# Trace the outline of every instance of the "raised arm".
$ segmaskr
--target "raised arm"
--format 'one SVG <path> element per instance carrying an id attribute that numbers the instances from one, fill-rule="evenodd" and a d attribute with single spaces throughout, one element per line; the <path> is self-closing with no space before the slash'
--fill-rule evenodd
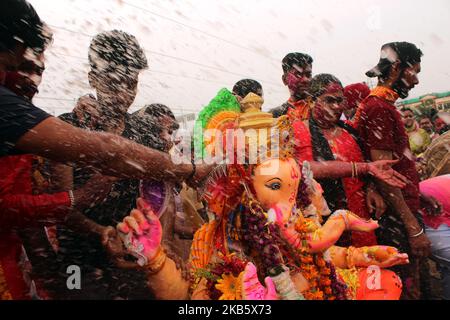
<path id="1" fill-rule="evenodd" d="M 67 163 L 72 162 L 95 166 L 104 174 L 123 177 L 181 180 L 188 178 L 193 171 L 193 166 L 189 164 L 176 165 L 172 162 L 169 154 L 145 147 L 118 136 L 109 133 L 93 132 L 74 127 L 54 117 L 50 117 L 40 123 L 20 138 L 16 144 L 17 149 L 25 152 L 39 155 L 55 161 Z M 194 178 L 200 179 L 209 172 L 210 167 L 199 165 Z"/>
<path id="2" fill-rule="evenodd" d="M 355 162 L 356 170 L 353 166 L 351 162 L 335 161 L 311 161 L 310 165 L 316 179 L 329 178 L 334 179 L 346 177 L 352 177 L 353 174 L 360 176 L 365 175 L 370 175 L 374 177 L 378 180 L 384 181 L 385 183 L 398 188 L 403 188 L 405 185 L 406 178 L 390 167 L 398 161 L 392 160 L 379 160 L 381 161 L 367 162 Z"/>

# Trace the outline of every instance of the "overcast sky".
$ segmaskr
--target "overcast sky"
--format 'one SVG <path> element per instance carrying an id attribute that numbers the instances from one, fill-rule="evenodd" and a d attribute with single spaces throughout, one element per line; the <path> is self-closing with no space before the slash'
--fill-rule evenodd
<path id="1" fill-rule="evenodd" d="M 378 62 L 380 46 L 384 43 L 394 41 L 409 41 L 419 46 L 424 53 L 420 83 L 410 94 L 410 98 L 427 93 L 450 90 L 450 1 L 444 0 L 415 1 L 409 0 L 325 0 L 319 1 L 303 0 L 96 0 L 29 0 L 40 15 L 55 30 L 54 42 L 47 52 L 47 69 L 35 104 L 56 115 L 71 110 L 78 96 L 92 92 L 87 81 L 87 52 L 91 36 L 104 30 L 119 29 L 134 34 L 146 51 L 150 68 L 141 74 L 138 95 L 130 111 L 151 103 L 163 103 L 172 108 L 177 115 L 199 111 L 223 87 L 231 88 L 235 82 L 245 77 L 256 79 L 262 83 L 265 96 L 265 111 L 288 100 L 288 92 L 281 82 L 281 60 L 287 53 L 295 51 L 308 53 L 314 58 L 313 73 L 333 73 L 346 85 L 367 80 L 364 73 Z"/>

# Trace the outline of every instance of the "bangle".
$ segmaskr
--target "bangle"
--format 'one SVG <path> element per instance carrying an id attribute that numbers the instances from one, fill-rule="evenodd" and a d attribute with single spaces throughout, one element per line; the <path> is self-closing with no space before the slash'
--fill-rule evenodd
<path id="1" fill-rule="evenodd" d="M 192 171 L 189 176 L 188 176 L 186 180 L 188 181 L 192 179 L 195 176 L 196 172 L 196 165 L 194 159 L 191 160 L 192 167 Z"/>
<path id="2" fill-rule="evenodd" d="M 424 233 L 424 229 L 422 228 L 420 232 L 415 235 L 410 236 L 410 238 L 414 238 L 419 236 L 423 234 Z"/>
<path id="3" fill-rule="evenodd" d="M 163 267 L 165 263 L 167 257 L 163 250 L 160 247 L 154 258 L 150 261 L 149 261 L 145 267 L 145 270 L 146 268 L 148 274 L 155 274 L 159 272 Z"/>
<path id="4" fill-rule="evenodd" d="M 352 176 L 350 177 L 354 178 L 355 176 L 355 171 L 354 167 L 355 169 L 354 162 L 350 162 L 352 170 Z"/>
<path id="5" fill-rule="evenodd" d="M 68 193 L 68 194 L 70 201 L 70 208 L 72 211 L 75 207 L 75 199 L 74 195 L 73 190 L 69 190 Z"/>
<path id="6" fill-rule="evenodd" d="M 349 230 L 349 224 L 348 217 L 349 211 L 347 210 L 341 209 L 336 211 L 332 214 L 330 216 L 328 219 L 328 220 L 332 219 L 336 219 L 340 217 L 342 218 L 345 224 L 345 230 Z"/>
<path id="7" fill-rule="evenodd" d="M 356 163 L 354 163 L 355 169 L 355 175 L 357 179 L 359 175 L 358 172 L 358 168 Z"/>
<path id="8" fill-rule="evenodd" d="M 288 271 L 288 269 L 282 265 L 279 265 L 274 267 L 269 270 L 268 271 L 269 276 L 272 277 L 277 276 L 286 271 Z"/>
<path id="9" fill-rule="evenodd" d="M 354 252 L 356 249 L 357 248 L 351 246 L 347 248 L 347 257 L 346 255 L 347 268 L 350 269 L 354 267 Z"/>

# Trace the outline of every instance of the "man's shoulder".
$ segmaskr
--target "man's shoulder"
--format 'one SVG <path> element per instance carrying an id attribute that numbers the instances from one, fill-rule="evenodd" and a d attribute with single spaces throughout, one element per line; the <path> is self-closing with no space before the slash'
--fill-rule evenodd
<path id="1" fill-rule="evenodd" d="M 1 111 L 9 116 L 17 119 L 22 116 L 25 116 L 26 121 L 31 121 L 32 124 L 39 120 L 43 121 L 42 120 L 50 115 L 46 112 L 33 104 L 32 102 L 25 98 L 19 96 L 4 86 L 0 86 L 0 101 Z"/>
<path id="2" fill-rule="evenodd" d="M 0 103 L 1 105 L 14 104 L 19 104 L 32 106 L 32 104 L 28 101 L 22 97 L 19 96 L 7 88 L 3 86 L 0 86 Z"/>
<path id="3" fill-rule="evenodd" d="M 273 113 L 271 114 L 275 117 L 273 118 L 277 118 L 287 114 L 287 112 L 290 106 L 289 102 L 286 102 L 281 105 L 277 107 L 273 108 L 270 111 L 269 109 L 269 113 Z"/>
<path id="4" fill-rule="evenodd" d="M 370 107 L 371 108 L 382 108 L 395 109 L 395 106 L 387 101 L 377 96 L 368 96 L 363 102 L 363 104 Z"/>
<path id="5" fill-rule="evenodd" d="M 362 105 L 362 112 L 366 114 L 368 116 L 378 116 L 394 114 L 398 113 L 398 112 L 395 106 L 387 101 L 378 97 L 374 96 L 368 96 L 364 101 Z"/>

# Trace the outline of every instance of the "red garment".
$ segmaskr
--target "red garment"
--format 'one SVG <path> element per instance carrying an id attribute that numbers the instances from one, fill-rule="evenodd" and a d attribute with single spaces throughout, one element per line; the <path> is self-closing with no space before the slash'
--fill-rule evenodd
<path id="1" fill-rule="evenodd" d="M 23 277 L 23 272 L 20 261 L 23 260 L 22 241 L 14 230 L 26 225 L 28 226 L 37 220 L 56 216 L 65 213 L 70 205 L 70 199 L 67 192 L 52 194 L 33 195 L 33 181 L 32 174 L 34 155 L 23 155 L 21 156 L 9 156 L 0 158 L 0 269 L 2 270 L 4 279 L 0 279 L 0 283 L 5 282 L 0 288 L 0 297 L 3 295 L 9 295 L 14 299 L 29 299 L 28 293 L 29 289 Z"/>
<path id="2" fill-rule="evenodd" d="M 408 206 L 413 213 L 417 212 L 420 207 L 419 194 L 419 177 L 415 166 L 414 157 L 409 146 L 409 140 L 400 113 L 393 104 L 398 97 L 393 91 L 385 93 L 377 87 L 372 92 L 361 104 L 357 114 L 359 115 L 356 119 L 356 127 L 361 138 L 364 142 L 368 157 L 371 149 L 391 151 L 394 159 L 399 159 L 399 162 L 392 167 L 411 181 L 402 191 L 405 200 Z M 390 89 L 383 88 L 385 91 Z"/>
<path id="3" fill-rule="evenodd" d="M 1 271 L 0 278 L 0 299 L 28 300 L 30 298 L 28 294 L 30 289 L 24 278 L 24 272 L 22 264 L 23 258 L 22 244 L 18 235 L 13 232 L 8 233 L 0 233 L 0 267 Z"/>
<path id="4" fill-rule="evenodd" d="M 341 179 L 347 199 L 348 209 L 364 219 L 370 219 L 370 214 L 367 207 L 364 188 L 364 182 L 357 178 L 346 177 Z M 364 162 L 362 153 L 357 143 L 347 131 L 342 129 L 341 134 L 329 142 L 330 147 L 337 161 L 352 162 Z M 302 121 L 296 121 L 292 124 L 296 143 L 295 154 L 299 163 L 305 161 L 314 161 L 313 154 L 312 142 L 308 124 Z M 352 232 L 352 245 L 357 247 L 377 245 L 376 237 L 374 232 Z"/>
<path id="5" fill-rule="evenodd" d="M 363 101 L 370 93 L 370 88 L 364 83 L 357 83 L 346 86 L 344 89 L 344 95 L 347 101 L 348 108 L 352 109 L 356 109 L 362 100 Z"/>
<path id="6" fill-rule="evenodd" d="M 8 231 L 12 227 L 17 227 L 34 222 L 41 218 L 46 218 L 65 213 L 70 204 L 70 199 L 67 192 L 48 194 L 33 195 L 32 170 L 34 155 L 24 155 L 22 156 L 9 156 L 0 158 L 0 231 Z"/>

